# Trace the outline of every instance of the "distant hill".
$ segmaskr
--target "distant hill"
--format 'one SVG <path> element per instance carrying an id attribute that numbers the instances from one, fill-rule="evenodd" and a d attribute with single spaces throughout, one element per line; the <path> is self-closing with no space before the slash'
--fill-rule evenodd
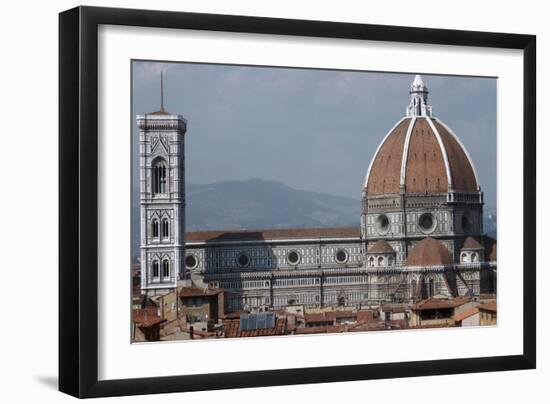
<path id="1" fill-rule="evenodd" d="M 257 179 L 251 179 L 246 181 L 224 181 L 206 185 L 192 184 L 187 184 L 187 230 L 244 229 L 277 228 L 359 226 L 360 204 L 359 200 L 314 192 L 294 189 L 280 182 Z"/>

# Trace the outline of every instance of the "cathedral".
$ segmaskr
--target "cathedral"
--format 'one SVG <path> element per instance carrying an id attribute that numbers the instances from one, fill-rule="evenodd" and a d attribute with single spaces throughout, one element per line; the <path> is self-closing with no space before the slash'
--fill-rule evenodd
<path id="1" fill-rule="evenodd" d="M 278 309 L 297 304 L 307 307 L 346 306 L 365 307 L 386 302 L 413 303 L 428 297 L 478 296 L 485 293 L 496 293 L 496 240 L 485 235 L 483 229 L 483 193 L 473 162 L 458 136 L 441 120 L 433 115 L 428 99 L 428 89 L 421 76 L 417 75 L 410 86 L 410 101 L 403 118 L 395 124 L 381 141 L 369 164 L 361 193 L 362 209 L 357 228 L 315 228 L 185 232 L 185 138 L 187 123 L 183 116 L 166 112 L 162 103 L 159 111 L 137 116 L 139 139 L 141 248 L 140 252 L 142 293 L 151 296 L 173 291 L 186 285 L 224 290 L 224 311 Z"/>

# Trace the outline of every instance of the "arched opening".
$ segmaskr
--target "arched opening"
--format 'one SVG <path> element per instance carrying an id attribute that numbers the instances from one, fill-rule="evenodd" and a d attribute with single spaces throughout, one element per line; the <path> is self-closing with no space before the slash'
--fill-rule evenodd
<path id="1" fill-rule="evenodd" d="M 153 164 L 152 173 L 152 190 L 153 196 L 157 194 L 163 194 L 167 192 L 166 182 L 166 178 L 167 170 L 165 161 L 163 159 L 159 159 Z"/>
<path id="2" fill-rule="evenodd" d="M 369 266 L 373 267 L 374 265 L 374 257 L 370 257 L 369 260 Z"/>
<path id="3" fill-rule="evenodd" d="M 162 238 L 168 238 L 169 236 L 169 223 L 168 219 L 163 219 L 161 228 L 162 230 Z"/>
<path id="4" fill-rule="evenodd" d="M 429 285 L 428 290 L 429 296 L 431 297 L 435 295 L 435 287 L 434 280 L 432 279 L 430 279 L 428 285 Z"/>
<path id="5" fill-rule="evenodd" d="M 461 256 L 461 262 L 465 263 L 468 262 L 469 262 L 469 258 L 467 253 L 462 253 Z"/>
<path id="6" fill-rule="evenodd" d="M 384 266 L 384 258 L 382 257 L 378 257 L 378 266 Z"/>
<path id="7" fill-rule="evenodd" d="M 156 260 L 154 260 L 152 264 L 152 274 L 153 278 L 159 278 L 159 262 Z"/>
<path id="8" fill-rule="evenodd" d="M 416 280 L 412 280 L 411 283 L 411 298 L 415 298 L 417 294 L 417 284 Z"/>
<path id="9" fill-rule="evenodd" d="M 473 263 L 479 262 L 479 258 L 477 253 L 472 253 L 471 258 L 471 262 L 475 262 Z"/>
<path id="10" fill-rule="evenodd" d="M 153 238 L 158 238 L 159 236 L 159 223 L 157 219 L 153 219 L 152 222 L 152 234 Z"/>
<path id="11" fill-rule="evenodd" d="M 342 307 L 345 306 L 345 298 L 344 296 L 340 296 L 339 298 L 338 296 L 338 306 Z"/>
<path id="12" fill-rule="evenodd" d="M 169 261 L 167 260 L 163 260 L 162 267 L 162 274 L 163 278 L 169 278 L 170 276 L 170 268 Z"/>

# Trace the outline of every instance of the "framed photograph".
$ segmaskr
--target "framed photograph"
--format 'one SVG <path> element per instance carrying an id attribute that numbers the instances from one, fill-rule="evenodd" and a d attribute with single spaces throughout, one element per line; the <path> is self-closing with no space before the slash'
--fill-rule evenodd
<path id="1" fill-rule="evenodd" d="M 60 147 L 59 390 L 80 398 L 527 369 L 536 368 L 535 313 L 536 219 L 535 215 L 536 37 L 527 35 L 158 11 L 80 7 L 60 13 L 59 107 Z"/>

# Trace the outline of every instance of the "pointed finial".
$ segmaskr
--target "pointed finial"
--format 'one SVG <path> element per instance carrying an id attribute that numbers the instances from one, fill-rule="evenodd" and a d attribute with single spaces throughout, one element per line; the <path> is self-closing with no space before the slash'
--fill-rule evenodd
<path id="1" fill-rule="evenodd" d="M 415 75 L 415 77 L 411 86 L 412 87 L 418 89 L 425 87 L 426 87 L 424 83 L 421 75 Z"/>
<path id="2" fill-rule="evenodd" d="M 161 102 L 160 109 L 161 112 L 164 112 L 164 94 L 163 77 L 163 71 L 161 71 L 160 91 Z"/>
<path id="3" fill-rule="evenodd" d="M 410 86 L 410 105 L 406 107 L 406 116 L 432 116 L 432 107 L 428 103 L 428 95 L 429 93 L 428 88 L 424 82 L 421 75 L 416 74 L 414 79 Z"/>

